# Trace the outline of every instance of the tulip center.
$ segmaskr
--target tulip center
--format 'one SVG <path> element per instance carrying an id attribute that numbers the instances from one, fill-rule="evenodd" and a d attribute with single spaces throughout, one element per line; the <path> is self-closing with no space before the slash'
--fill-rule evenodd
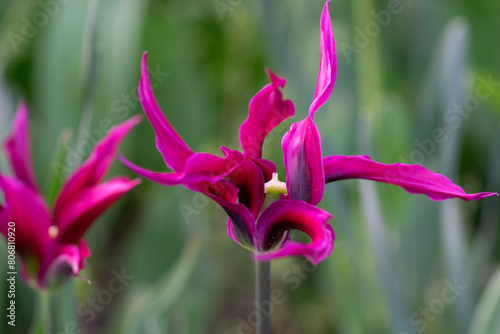
<path id="1" fill-rule="evenodd" d="M 280 194 L 286 195 L 288 194 L 286 186 L 286 183 L 284 182 L 279 181 L 278 177 L 278 173 L 272 173 L 272 178 L 269 182 L 265 183 L 265 188 L 264 190 L 266 194 L 271 195 L 282 195 Z"/>

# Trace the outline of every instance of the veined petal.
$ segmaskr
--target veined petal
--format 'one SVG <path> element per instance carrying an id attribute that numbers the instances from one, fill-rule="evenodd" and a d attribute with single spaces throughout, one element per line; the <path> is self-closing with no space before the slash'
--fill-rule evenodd
<path id="1" fill-rule="evenodd" d="M 142 59 L 141 72 L 141 78 L 139 84 L 138 91 L 140 100 L 145 113 L 154 129 L 156 136 L 156 144 L 157 148 L 162 155 L 167 166 L 177 172 L 184 170 L 184 166 L 188 158 L 194 153 L 182 139 L 164 116 L 154 96 L 149 76 L 147 64 L 147 52 L 144 52 Z"/>
<path id="2" fill-rule="evenodd" d="M 268 133 L 284 120 L 289 117 L 294 115 L 295 109 L 291 100 L 284 100 L 280 89 L 285 86 L 286 80 L 275 75 L 271 70 L 267 70 L 271 83 L 263 87 L 251 100 L 249 106 L 249 113 L 248 117 L 242 124 L 239 132 L 240 142 L 244 152 L 254 159 L 260 159 L 262 155 L 262 148 L 264 140 Z"/>
<path id="3" fill-rule="evenodd" d="M 282 143 L 287 187 L 289 198 L 294 199 L 302 200 L 313 205 L 317 204 L 321 201 L 324 191 L 324 174 L 322 162 L 321 143 L 319 132 L 311 116 L 307 116 L 303 121 L 292 124 L 290 131 L 283 136 Z"/>
<path id="4" fill-rule="evenodd" d="M 30 140 L 29 130 L 28 111 L 25 103 L 20 103 L 17 110 L 13 125 L 13 134 L 6 140 L 5 145 L 6 152 L 8 156 L 11 167 L 17 178 L 33 189 L 38 190 L 38 185 L 33 171 L 32 154 Z"/>
<path id="5" fill-rule="evenodd" d="M 257 221 L 256 225 L 257 249 L 255 256 L 256 260 L 269 260 L 282 257 L 291 256 L 303 256 L 314 264 L 317 264 L 329 255 L 333 249 L 334 233 L 328 222 L 333 216 L 325 211 L 314 206 L 298 200 L 280 200 L 273 203 L 267 208 L 266 208 Z M 276 242 L 282 240 L 283 234 L 291 230 L 299 230 L 307 234 L 311 239 L 311 243 L 300 243 L 288 239 L 281 245 L 277 245 Z"/>
<path id="6" fill-rule="evenodd" d="M 58 241 L 60 244 L 77 242 L 94 221 L 100 215 L 115 202 L 131 189 L 140 183 L 140 179 L 130 180 L 126 177 L 116 177 L 106 182 L 80 191 L 74 199 L 59 211 L 55 212 L 54 220 L 59 229 L 59 234 Z"/>
<path id="7" fill-rule="evenodd" d="M 8 234 L 8 222 L 12 221 L 16 224 L 15 228 L 16 250 L 25 262 L 34 256 L 39 264 L 46 250 L 50 247 L 51 241 L 48 234 L 48 229 L 51 223 L 51 218 L 48 209 L 44 200 L 33 188 L 22 181 L 6 176 L 0 174 L 0 187 L 3 191 L 5 198 L 5 205 L 2 211 L 0 226 L 0 230 L 7 238 Z"/>
<path id="8" fill-rule="evenodd" d="M 330 156 L 323 159 L 326 182 L 331 182 L 344 179 L 351 179 L 353 178 L 366 179 L 400 186 L 410 193 L 427 195 L 432 200 L 439 201 L 451 198 L 457 197 L 466 201 L 478 199 L 499 194 L 495 193 L 485 192 L 473 194 L 466 194 L 463 189 L 444 176 L 433 172 L 420 165 L 410 165 L 401 163 L 389 164 L 378 163 L 372 160 L 367 156 Z"/>
<path id="9" fill-rule="evenodd" d="M 105 137 L 97 144 L 88 159 L 73 172 L 63 186 L 55 205 L 54 210 L 56 217 L 66 206 L 70 205 L 74 197 L 79 196 L 79 191 L 84 191 L 88 188 L 96 185 L 101 181 L 114 159 L 120 143 L 132 128 L 141 120 L 141 116 L 135 116 L 121 124 L 113 127 Z"/>
<path id="10" fill-rule="evenodd" d="M 309 112 L 310 116 L 313 117 L 315 112 L 325 103 L 332 93 L 336 78 L 337 72 L 337 67 L 336 50 L 330 17 L 328 9 L 329 1 L 327 1 L 324 6 L 321 17 L 320 29 L 321 29 L 320 45 L 321 51 L 318 78 L 315 92 Z"/>

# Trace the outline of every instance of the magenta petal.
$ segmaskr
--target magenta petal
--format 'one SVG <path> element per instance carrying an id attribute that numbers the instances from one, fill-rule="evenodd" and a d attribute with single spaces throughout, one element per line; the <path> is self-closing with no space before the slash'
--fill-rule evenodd
<path id="1" fill-rule="evenodd" d="M 229 237 L 235 241 L 235 242 L 240 243 L 234 231 L 233 224 L 231 218 L 228 217 L 227 222 L 227 232 Z"/>
<path id="2" fill-rule="evenodd" d="M 51 223 L 51 217 L 45 202 L 43 198 L 32 188 L 23 182 L 13 178 L 6 176 L 0 174 L 0 189 L 2 189 L 5 197 L 5 205 L 3 209 L 0 224 L 0 231 L 7 237 L 9 221 L 15 222 L 15 233 L 16 249 L 24 260 L 29 260 L 25 257 L 36 257 L 37 261 L 41 261 L 44 253 L 50 247 L 51 241 L 48 234 L 48 229 Z"/>
<path id="3" fill-rule="evenodd" d="M 7 236 L 8 228 L 7 224 L 9 223 L 10 215 L 8 209 L 7 211 L 7 207 L 3 206 L 0 202 L 0 233 L 1 233 Z M 1 185 L 0 188 L 1 190 Z"/>
<path id="4" fill-rule="evenodd" d="M 315 112 L 325 103 L 332 93 L 336 78 L 337 72 L 336 50 L 330 17 L 328 9 L 329 1 L 327 1 L 324 6 L 321 18 L 321 40 L 320 45 L 321 48 L 320 63 L 317 84 L 312 104 L 311 104 L 309 113 L 312 118 Z"/>
<path id="5" fill-rule="evenodd" d="M 319 203 L 323 197 L 325 181 L 322 162 L 321 143 L 319 132 L 311 116 L 307 116 L 303 121 L 292 124 L 290 131 L 285 134 L 282 140 L 282 145 L 284 156 L 284 162 L 286 174 L 286 180 L 289 198 L 301 200 L 314 205 Z"/>
<path id="6" fill-rule="evenodd" d="M 240 142 L 245 153 L 255 159 L 260 159 L 262 154 L 262 148 L 264 140 L 268 133 L 284 120 L 289 117 L 294 115 L 295 110 L 292 101 L 288 100 L 283 101 L 283 97 L 280 89 L 285 86 L 286 80 L 275 75 L 271 70 L 267 70 L 271 83 L 263 87 L 251 100 L 249 106 L 249 113 L 248 117 L 241 125 L 239 134 Z"/>
<path id="7" fill-rule="evenodd" d="M 32 154 L 30 140 L 27 107 L 25 103 L 20 103 L 18 107 L 13 126 L 13 134 L 6 140 L 5 145 L 6 152 L 8 156 L 11 167 L 17 178 L 29 186 L 34 189 L 39 189 L 34 175 L 32 159 Z"/>
<path id="8" fill-rule="evenodd" d="M 229 217 L 232 223 L 233 224 L 228 224 L 228 235 L 236 241 L 245 247 L 250 248 L 254 248 L 255 224 L 255 220 L 251 212 L 242 203 L 230 203 L 217 196 L 206 194 L 212 199 L 218 203 L 222 207 Z"/>
<path id="9" fill-rule="evenodd" d="M 330 156 L 323 159 L 326 182 L 331 182 L 339 180 L 356 178 L 365 179 L 392 184 L 400 186 L 410 193 L 427 195 L 432 200 L 439 201 L 451 198 L 457 197 L 466 201 L 473 200 L 478 200 L 482 198 L 499 194 L 485 192 L 473 194 L 466 194 L 463 189 L 444 176 L 433 172 L 420 165 L 410 165 L 401 163 L 389 164 L 384 164 L 373 161 L 367 156 Z"/>
<path id="10" fill-rule="evenodd" d="M 255 219 L 259 216 L 264 200 L 264 176 L 260 167 L 252 161 L 246 161 L 241 164 L 232 172 L 226 177 L 231 181 L 232 181 L 239 190 L 238 195 L 239 202 L 245 205 L 249 209 Z"/>
<path id="11" fill-rule="evenodd" d="M 85 259 L 89 257 L 91 254 L 91 253 L 86 242 L 82 239 L 81 239 L 79 243 L 80 261 L 79 266 L 80 270 L 85 268 L 85 264 L 84 263 Z"/>
<path id="12" fill-rule="evenodd" d="M 73 172 L 65 183 L 57 199 L 54 210 L 56 214 L 65 208 L 72 201 L 74 197 L 79 195 L 79 192 L 89 187 L 95 186 L 101 181 L 114 159 L 120 143 L 128 133 L 140 120 L 141 116 L 136 116 L 112 128 L 109 132 L 95 147 L 89 158 Z"/>
<path id="13" fill-rule="evenodd" d="M 72 201 L 55 213 L 54 222 L 59 228 L 59 243 L 74 243 L 78 241 L 96 218 L 127 192 L 140 183 L 140 179 L 130 180 L 126 177 L 116 177 L 106 182 L 80 191 L 72 200 Z"/>
<path id="14" fill-rule="evenodd" d="M 128 167 L 138 174 L 147 178 L 155 182 L 169 186 L 182 184 L 191 189 L 196 184 L 202 182 L 208 182 L 215 183 L 228 174 L 243 160 L 243 156 L 240 152 L 223 147 L 220 147 L 225 157 L 220 157 L 212 154 L 204 153 L 196 153 L 189 157 L 185 164 L 185 170 L 171 173 L 156 172 L 147 170 L 132 163 L 122 156 L 118 154 L 118 159 Z"/>
<path id="15" fill-rule="evenodd" d="M 272 179 L 272 175 L 276 172 L 276 165 L 272 162 L 268 160 L 264 159 L 254 159 L 253 161 L 259 166 L 264 174 L 264 178 L 266 183 Z"/>
<path id="16" fill-rule="evenodd" d="M 221 179 L 215 183 L 205 182 L 201 182 L 197 184 L 188 186 L 188 188 L 194 191 L 199 192 L 213 199 L 213 195 L 214 196 L 226 202 L 231 203 L 237 203 L 239 191 L 235 184 L 230 181 L 225 179 Z"/>
<path id="17" fill-rule="evenodd" d="M 186 172 L 175 172 L 171 173 L 159 172 L 151 171 L 143 168 L 131 162 L 124 157 L 120 154 L 118 154 L 117 157 L 123 164 L 139 175 L 149 179 L 154 182 L 156 182 L 164 185 L 171 186 L 181 184 L 184 179 Z"/>
<path id="18" fill-rule="evenodd" d="M 186 183 L 194 183 L 203 181 L 216 182 L 223 177 L 232 172 L 232 170 L 238 166 L 243 160 L 243 156 L 240 151 L 231 150 L 222 146 L 221 149 L 224 154 L 224 157 L 219 157 L 215 155 L 207 153 L 196 153 L 189 158 L 186 163 L 185 170 L 187 181 Z"/>
<path id="19" fill-rule="evenodd" d="M 140 100 L 143 108 L 156 134 L 156 145 L 159 151 L 162 155 L 167 166 L 177 172 L 182 171 L 187 159 L 194 153 L 182 139 L 164 116 L 154 96 L 149 77 L 147 62 L 147 52 L 144 52 L 142 59 L 141 74 L 138 90 Z"/>
<path id="20" fill-rule="evenodd" d="M 56 253 L 50 261 L 40 272 L 40 276 L 39 280 L 42 287 L 50 287 L 58 284 L 73 276 L 78 275 L 79 271 L 84 268 L 83 263 L 86 258 L 91 255 L 85 242 L 81 241 L 78 247 L 72 244 L 65 244 L 58 247 Z"/>
<path id="21" fill-rule="evenodd" d="M 282 257 L 293 256 L 303 256 L 315 265 L 328 256 L 331 252 L 333 248 L 334 235 L 332 227 L 327 223 L 333 216 L 325 211 L 314 206 L 298 200 L 280 200 L 267 207 L 259 218 L 256 225 L 256 232 L 258 248 L 255 258 L 259 260 L 269 260 Z M 276 241 L 282 240 L 283 234 L 291 230 L 299 230 L 307 234 L 311 238 L 311 242 L 306 244 L 293 241 L 288 239 L 280 246 L 276 245 Z"/>

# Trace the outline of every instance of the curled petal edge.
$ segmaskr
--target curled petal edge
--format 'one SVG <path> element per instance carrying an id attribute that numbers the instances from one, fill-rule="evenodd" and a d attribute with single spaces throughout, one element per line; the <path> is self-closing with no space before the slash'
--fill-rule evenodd
<path id="1" fill-rule="evenodd" d="M 257 250 L 253 257 L 257 260 L 264 261 L 283 257 L 294 256 L 302 256 L 314 264 L 317 264 L 323 260 L 330 254 L 333 249 L 334 233 L 332 228 L 328 222 L 333 216 L 328 212 L 299 200 L 280 200 L 273 203 L 267 208 L 266 208 L 257 221 L 256 226 L 256 238 L 259 238 L 255 242 Z M 286 238 L 283 244 L 276 244 L 276 241 L 282 240 L 283 233 L 287 233 L 291 230 L 299 230 L 307 234 L 311 238 L 311 242 L 307 243 L 300 243 Z"/>
<path id="2" fill-rule="evenodd" d="M 286 80 L 277 76 L 270 70 L 266 69 L 270 79 L 271 83 L 263 87 L 251 100 L 249 106 L 249 114 L 247 119 L 240 126 L 239 136 L 241 145 L 245 153 L 253 159 L 260 159 L 262 155 L 262 150 L 264 141 L 269 132 L 286 119 L 295 114 L 295 109 L 292 100 L 284 100 L 280 89 L 285 86 Z"/>
<path id="3" fill-rule="evenodd" d="M 156 145 L 158 150 L 162 155 L 167 166 L 177 172 L 183 170 L 187 159 L 194 154 L 193 150 L 188 146 L 168 121 L 162 112 L 158 104 L 154 95 L 148 71 L 147 56 L 147 52 L 144 51 L 141 66 L 141 77 L 138 88 L 139 98 L 144 111 L 150 122 L 154 130 L 156 137 Z"/>

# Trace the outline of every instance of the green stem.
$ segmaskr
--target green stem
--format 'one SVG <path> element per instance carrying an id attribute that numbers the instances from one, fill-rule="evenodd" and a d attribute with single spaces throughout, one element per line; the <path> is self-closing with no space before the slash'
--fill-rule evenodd
<path id="1" fill-rule="evenodd" d="M 38 296 L 37 304 L 37 308 L 35 312 L 35 317 L 34 322 L 32 326 L 31 334 L 51 333 L 51 317 L 50 300 L 51 296 L 49 291 L 38 291 L 37 298 Z"/>
<path id="2" fill-rule="evenodd" d="M 270 262 L 255 261 L 256 285 L 256 313 L 260 315 L 260 320 L 257 324 L 257 334 L 271 334 L 271 315 L 269 306 L 266 310 L 266 305 L 270 305 Z"/>

